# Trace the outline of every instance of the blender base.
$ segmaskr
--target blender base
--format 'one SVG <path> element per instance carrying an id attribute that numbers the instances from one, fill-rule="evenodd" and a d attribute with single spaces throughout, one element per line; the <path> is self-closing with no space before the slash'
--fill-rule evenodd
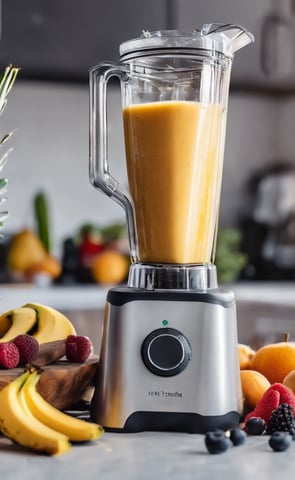
<path id="1" fill-rule="evenodd" d="M 211 430 L 219 429 L 226 430 L 234 426 L 238 426 L 240 422 L 240 414 L 234 411 L 220 416 L 203 416 L 195 413 L 163 412 L 150 412 L 140 411 L 132 414 L 126 421 L 123 428 L 114 428 L 104 427 L 105 431 L 121 433 L 136 433 L 144 431 L 163 431 L 182 432 L 196 434 L 196 433 L 203 434 Z"/>
<path id="2" fill-rule="evenodd" d="M 225 429 L 239 425 L 242 403 L 237 343 L 236 313 L 234 296 L 231 291 L 216 288 L 205 291 L 192 291 L 166 290 L 148 291 L 127 287 L 111 289 L 108 293 L 105 312 L 101 351 L 97 374 L 95 390 L 91 404 L 91 418 L 103 426 L 107 431 L 136 432 L 148 430 L 157 431 L 172 431 L 192 433 L 202 433 L 216 428 Z"/>

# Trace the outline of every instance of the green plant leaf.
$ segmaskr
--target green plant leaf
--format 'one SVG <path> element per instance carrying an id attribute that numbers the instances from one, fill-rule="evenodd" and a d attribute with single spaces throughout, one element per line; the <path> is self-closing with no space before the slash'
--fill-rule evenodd
<path id="1" fill-rule="evenodd" d="M 0 78 L 0 115 L 2 114 L 7 103 L 7 99 L 8 95 L 12 88 L 16 79 L 18 73 L 20 69 L 9 64 L 5 69 Z M 7 199 L 1 196 L 5 193 L 8 182 L 8 179 L 2 178 L 0 181 L 0 203 L 4 202 Z M 0 158 L 0 171 L 4 167 L 7 161 L 8 156 L 12 152 L 13 148 L 11 146 Z M 8 141 L 15 131 L 9 133 L 4 135 L 0 141 L 0 148 L 7 141 Z M 0 228 L 1 228 L 5 219 L 8 215 L 8 211 L 0 212 Z M 0 239 L 2 236 L 0 234 Z"/>
<path id="2" fill-rule="evenodd" d="M 13 148 L 12 147 L 8 149 L 5 153 L 0 159 L 0 172 L 4 166 L 5 166 L 9 155 L 13 150 Z"/>
<path id="3" fill-rule="evenodd" d="M 2 114 L 6 105 L 7 101 L 7 97 L 12 88 L 15 81 L 18 73 L 20 69 L 11 65 L 10 65 L 5 68 L 5 69 L 0 79 L 0 115 Z"/>
<path id="4" fill-rule="evenodd" d="M 1 178 L 0 181 L 0 190 L 4 189 L 7 185 L 8 183 L 8 179 L 6 178 Z"/>
<path id="5" fill-rule="evenodd" d="M 218 234 L 217 241 L 216 256 L 215 261 L 217 269 L 218 279 L 220 283 L 226 283 L 231 282 L 237 279 L 241 271 L 247 265 L 247 257 L 241 250 L 241 241 L 242 239 L 240 231 L 233 228 L 221 228 Z"/>

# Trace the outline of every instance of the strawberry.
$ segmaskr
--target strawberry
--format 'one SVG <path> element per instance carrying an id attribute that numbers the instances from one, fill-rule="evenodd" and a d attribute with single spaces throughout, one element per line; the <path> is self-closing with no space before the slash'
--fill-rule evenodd
<path id="1" fill-rule="evenodd" d="M 92 344 L 89 338 L 85 336 L 77 335 L 69 335 L 66 340 L 66 356 L 69 361 L 74 362 L 81 363 L 85 362 L 88 358 L 92 351 Z"/>
<path id="2" fill-rule="evenodd" d="M 14 368 L 18 366 L 19 360 L 19 351 L 17 347 L 14 343 L 10 342 L 2 342 L 4 343 L 0 343 L 0 365 L 5 368 L 8 369 Z"/>
<path id="3" fill-rule="evenodd" d="M 263 395 L 257 404 L 254 410 L 246 415 L 245 420 L 245 424 L 251 417 L 258 417 L 263 419 L 267 425 L 271 417 L 273 410 L 275 410 L 283 403 L 291 405 L 295 416 L 295 395 L 293 391 L 289 388 L 280 383 L 275 383 L 269 387 Z"/>
<path id="4" fill-rule="evenodd" d="M 295 395 L 293 391 L 288 387 L 284 385 L 281 383 L 274 383 L 270 388 L 280 393 L 280 404 L 286 403 L 292 406 L 294 415 L 295 415 Z"/>
<path id="5" fill-rule="evenodd" d="M 36 338 L 28 334 L 20 334 L 14 338 L 13 342 L 17 347 L 19 351 L 19 366 L 25 366 L 25 365 L 33 362 L 36 358 L 38 354 L 39 350 L 39 343 Z"/>

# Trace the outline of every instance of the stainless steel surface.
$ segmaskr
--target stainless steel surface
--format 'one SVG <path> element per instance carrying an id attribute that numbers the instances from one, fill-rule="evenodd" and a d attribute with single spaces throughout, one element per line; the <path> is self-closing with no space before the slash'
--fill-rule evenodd
<path id="1" fill-rule="evenodd" d="M 225 308 L 214 303 L 196 302 L 150 301 L 131 301 L 120 307 L 107 303 L 104 322 L 101 356 L 96 389 L 92 404 L 92 415 L 99 423 L 110 428 L 123 428 L 126 420 L 133 413 L 138 411 L 157 412 L 191 412 L 206 416 L 223 415 L 231 411 L 241 411 L 241 397 L 237 348 L 237 337 L 235 307 Z M 192 351 L 191 360 L 182 372 L 172 377 L 161 377 L 150 372 L 145 366 L 141 357 L 141 347 L 145 339 L 153 330 L 161 328 L 163 320 L 168 321 L 168 326 L 176 329 L 183 333 L 190 343 Z"/>

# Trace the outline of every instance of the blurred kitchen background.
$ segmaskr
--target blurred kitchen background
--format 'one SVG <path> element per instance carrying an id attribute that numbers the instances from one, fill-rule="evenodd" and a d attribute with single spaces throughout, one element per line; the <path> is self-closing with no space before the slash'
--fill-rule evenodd
<path id="1" fill-rule="evenodd" d="M 123 211 L 110 199 L 93 189 L 88 179 L 88 69 L 102 60 L 118 61 L 119 44 L 123 41 L 140 35 L 142 30 L 175 29 L 190 31 L 210 22 L 237 23 L 248 28 L 255 36 L 255 43 L 242 50 L 234 61 L 229 101 L 228 120 L 220 217 L 220 250 L 217 259 L 224 274 L 224 281 L 270 281 L 293 282 L 295 276 L 295 0 L 150 0 L 146 2 L 131 0 L 2 0 L 0 63 L 2 69 L 9 63 L 20 67 L 21 71 L 9 97 L 7 107 L 1 119 L 1 134 L 17 129 L 10 142 L 13 149 L 3 174 L 9 179 L 7 207 L 10 213 L 2 229 L 3 236 L 2 247 L 14 233 L 26 228 L 34 228 L 34 197 L 40 191 L 46 194 L 49 206 L 53 253 L 62 261 L 66 245 L 74 243 L 85 225 L 107 227 L 124 223 Z M 126 182 L 122 159 L 124 155 L 119 88 L 113 84 L 109 96 L 109 111 L 110 161 L 114 175 Z M 235 265 L 228 265 L 228 250 L 232 255 L 237 249 Z"/>

